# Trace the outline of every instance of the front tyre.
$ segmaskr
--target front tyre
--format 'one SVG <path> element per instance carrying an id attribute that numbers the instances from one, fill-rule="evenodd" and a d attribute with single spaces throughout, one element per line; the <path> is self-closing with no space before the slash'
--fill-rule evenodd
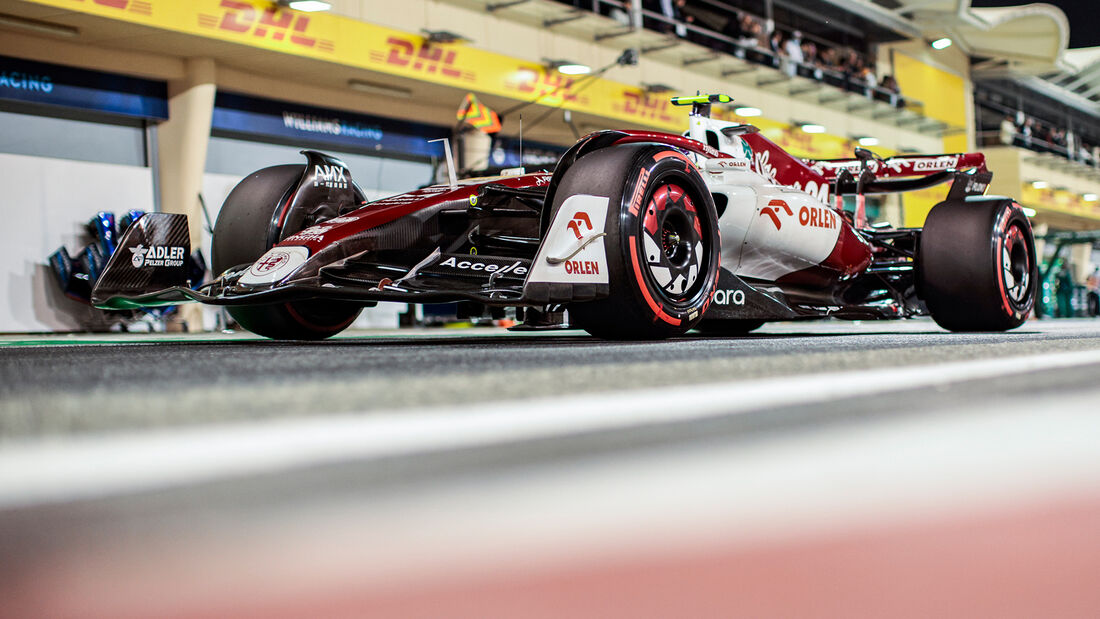
<path id="1" fill-rule="evenodd" d="M 920 294 L 937 324 L 950 331 L 1004 331 L 1018 327 L 1026 320 L 1034 305 L 1038 279 L 1036 255 L 1031 225 L 1019 205 L 1008 199 L 985 199 L 966 202 L 944 202 L 932 208 L 922 232 L 918 260 L 918 281 Z"/>
<path id="2" fill-rule="evenodd" d="M 570 195 L 585 194 L 610 198 L 605 241 L 609 272 L 609 297 L 568 306 L 572 322 L 595 336 L 610 339 L 662 339 L 683 334 L 698 323 L 712 299 L 717 281 L 719 258 L 719 235 L 714 201 L 693 163 L 680 152 L 663 145 L 636 144 L 609 147 L 584 156 L 565 172 L 554 196 L 554 213 Z"/>
<path id="3" fill-rule="evenodd" d="M 304 169 L 303 165 L 283 165 L 262 169 L 246 177 L 232 190 L 222 207 L 214 227 L 212 247 L 212 266 L 214 273 L 220 274 L 231 268 L 256 261 L 278 241 L 299 231 L 307 220 L 293 212 L 281 217 L 282 225 L 275 218 L 276 210 L 286 205 L 292 191 L 296 188 Z M 227 311 L 241 326 L 251 332 L 274 339 L 299 340 L 319 340 L 335 335 L 351 324 L 361 311 L 360 305 L 342 302 L 308 300 L 256 306 L 228 306 Z"/>

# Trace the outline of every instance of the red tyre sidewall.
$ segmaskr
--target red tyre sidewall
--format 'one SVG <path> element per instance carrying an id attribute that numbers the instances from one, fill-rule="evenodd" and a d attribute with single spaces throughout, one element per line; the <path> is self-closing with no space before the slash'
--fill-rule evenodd
<path id="1" fill-rule="evenodd" d="M 632 282 L 632 291 L 641 306 L 651 314 L 653 322 L 679 328 L 697 323 L 709 307 L 717 287 L 718 257 L 720 253 L 717 217 L 707 189 L 693 163 L 680 152 L 669 149 L 650 149 L 643 151 L 624 187 L 619 221 L 622 257 L 627 270 L 627 279 Z M 703 280 L 692 294 L 680 302 L 670 302 L 653 279 L 645 260 L 641 236 L 645 209 L 655 190 L 667 180 L 673 179 L 691 195 L 696 209 L 706 209 L 711 212 L 697 213 L 696 218 L 702 228 L 705 255 L 702 259 L 700 276 Z"/>
<path id="2" fill-rule="evenodd" d="M 1038 273 L 1033 233 L 1022 208 L 1017 203 L 1012 203 L 998 213 L 994 227 L 995 241 L 993 245 L 996 283 L 1000 298 L 1000 308 L 1010 320 L 1021 322 L 1025 320 L 1033 309 L 1038 281 Z M 1005 244 L 1013 227 L 1017 227 L 1022 231 L 1028 255 L 1031 293 L 1026 296 L 1022 305 L 1017 305 L 1008 295 L 1009 288 L 1005 278 L 1004 268 L 1000 268 Z"/>

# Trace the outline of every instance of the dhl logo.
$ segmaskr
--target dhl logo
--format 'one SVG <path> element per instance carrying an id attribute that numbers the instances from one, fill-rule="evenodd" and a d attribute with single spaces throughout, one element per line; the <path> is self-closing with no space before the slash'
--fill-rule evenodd
<path id="1" fill-rule="evenodd" d="M 676 118 L 670 112 L 670 102 L 664 98 L 649 96 L 642 92 L 624 90 L 622 93 L 623 103 L 616 106 L 624 113 L 642 119 L 655 120 L 665 122 L 675 122 Z"/>
<path id="2" fill-rule="evenodd" d="M 224 10 L 219 14 L 198 14 L 199 27 L 217 30 L 223 33 L 233 33 L 273 40 L 278 42 L 287 41 L 299 47 L 331 53 L 335 51 L 334 42 L 327 40 L 321 40 L 308 35 L 310 20 L 308 16 L 285 10 L 280 10 L 274 5 L 261 9 L 248 2 L 237 0 L 221 0 L 219 7 Z"/>
<path id="3" fill-rule="evenodd" d="M 83 3 L 87 2 L 91 4 L 108 8 L 129 11 L 133 13 L 147 16 L 152 14 L 152 2 L 145 0 L 75 0 L 78 2 Z"/>
<path id="4" fill-rule="evenodd" d="M 536 69 L 526 66 L 520 68 L 510 76 L 505 86 L 526 96 L 535 95 L 535 100 L 544 105 L 559 105 L 567 102 L 585 105 L 588 101 L 587 97 L 581 97 L 570 91 L 577 81 L 553 70 L 542 68 Z"/>
<path id="5" fill-rule="evenodd" d="M 422 74 L 435 74 L 470 82 L 475 81 L 476 75 L 471 71 L 464 71 L 456 66 L 457 51 L 438 45 L 432 45 L 422 39 L 410 39 L 391 36 L 386 40 L 388 50 L 372 50 L 369 55 L 372 62 L 403 68 Z"/>

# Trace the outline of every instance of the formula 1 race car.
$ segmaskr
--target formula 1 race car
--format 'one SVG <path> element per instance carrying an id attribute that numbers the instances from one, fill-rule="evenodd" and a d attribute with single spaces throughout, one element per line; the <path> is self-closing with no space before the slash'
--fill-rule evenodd
<path id="1" fill-rule="evenodd" d="M 450 165 L 450 181 L 368 203 L 342 161 L 315 151 L 303 151 L 307 163 L 263 168 L 244 179 L 227 197 L 213 231 L 213 282 L 195 291 L 187 285 L 183 257 L 190 253 L 185 215 L 148 214 L 129 229 L 93 291 L 93 303 L 102 308 L 125 308 L 196 301 L 224 306 L 245 329 L 275 339 L 321 339 L 344 330 L 364 307 L 383 301 L 426 303 L 464 301 L 488 309 L 513 308 L 533 326 L 560 317 L 598 337 L 614 339 L 663 339 L 696 328 L 712 333 L 741 335 L 769 321 L 817 318 L 876 319 L 930 315 L 940 326 L 953 331 L 1003 331 L 1022 325 L 1033 306 L 1038 278 L 1033 233 L 1022 208 L 1010 198 L 983 195 L 991 178 L 980 153 L 881 158 L 860 148 L 852 159 L 815 161 L 795 158 L 748 125 L 710 119 L 710 104 L 731 101 L 723 95 L 674 98 L 674 104 L 693 106 L 684 136 L 647 131 L 599 131 L 583 137 L 563 155 L 552 172 L 517 173 L 457 181 Z M 951 181 L 947 198 L 932 209 L 923 229 L 867 226 L 863 205 L 864 195 L 918 189 Z M 857 196 L 855 213 L 844 212 L 840 196 Z"/>

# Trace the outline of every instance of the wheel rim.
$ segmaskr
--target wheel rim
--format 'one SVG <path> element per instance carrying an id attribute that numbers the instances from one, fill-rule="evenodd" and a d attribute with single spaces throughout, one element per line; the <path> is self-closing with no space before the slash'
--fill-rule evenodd
<path id="1" fill-rule="evenodd" d="M 705 251 L 702 228 L 693 197 L 680 184 L 670 181 L 658 185 L 647 203 L 642 225 L 643 244 L 649 275 L 659 292 L 667 301 L 676 302 L 691 299 L 702 284 Z"/>
<path id="2" fill-rule="evenodd" d="M 1005 284 L 1005 293 L 1008 299 L 1017 306 L 1024 304 L 1028 297 L 1031 280 L 1031 259 L 1026 236 L 1019 225 L 1012 225 L 1006 235 L 1001 254 L 1002 277 Z"/>

